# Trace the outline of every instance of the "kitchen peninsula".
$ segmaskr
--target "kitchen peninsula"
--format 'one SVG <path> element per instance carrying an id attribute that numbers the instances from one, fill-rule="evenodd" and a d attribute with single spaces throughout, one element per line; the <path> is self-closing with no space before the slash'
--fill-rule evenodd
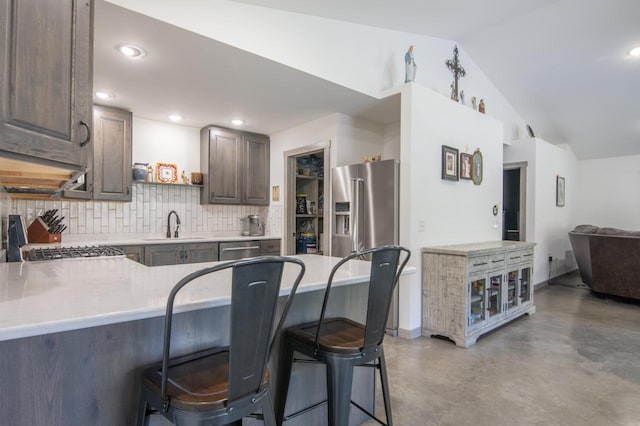
<path id="1" fill-rule="evenodd" d="M 161 358 L 164 307 L 169 290 L 183 276 L 213 263 L 150 267 L 122 258 L 73 259 L 47 262 L 0 263 L 0 393 L 0 409 L 8 425 L 121 425 L 133 423 L 139 390 L 139 376 L 141 368 Z M 221 276 L 212 286 L 199 283 L 179 294 L 174 324 L 175 340 L 171 350 L 174 355 L 223 343 L 228 336 L 228 308 L 230 300 L 229 276 Z M 313 320 L 318 316 L 327 276 L 338 259 L 325 256 L 303 255 L 307 270 L 288 318 L 287 325 Z M 366 304 L 365 281 L 368 277 L 369 263 L 357 261 L 338 275 L 332 298 L 332 315 L 343 314 L 362 320 Z M 365 372 L 359 378 L 361 385 L 355 397 L 368 406 L 373 403 L 373 374 Z M 322 380 L 309 380 L 318 385 L 319 389 L 310 389 L 304 393 L 310 395 L 324 392 Z M 316 410 L 299 419 L 306 423 L 325 413 Z M 291 285 L 293 269 L 284 271 L 283 285 Z M 404 274 L 415 274 L 415 268 L 405 268 Z M 323 375 L 311 367 L 309 374 Z M 275 370 L 276 353 L 270 365 Z M 290 288 L 284 287 L 281 295 L 287 294 Z"/>

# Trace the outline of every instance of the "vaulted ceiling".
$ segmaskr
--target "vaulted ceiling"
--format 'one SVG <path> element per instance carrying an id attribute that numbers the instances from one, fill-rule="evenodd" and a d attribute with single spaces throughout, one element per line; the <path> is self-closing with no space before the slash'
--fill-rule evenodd
<path id="1" fill-rule="evenodd" d="M 384 0 L 236 0 L 241 2 L 356 23 L 449 39 L 458 42 L 539 136 L 552 143 L 568 143 L 580 159 L 640 154 L 640 57 L 631 58 L 628 54 L 629 50 L 640 45 L 640 0 L 459 0 L 455 1 L 415 0 L 388 1 Z"/>
<path id="2" fill-rule="evenodd" d="M 372 26 L 450 39 L 460 44 L 540 138 L 556 144 L 568 143 L 580 159 L 640 154 L 640 57 L 629 57 L 629 49 L 640 45 L 640 0 L 460 0 L 447 2 L 432 0 L 322 0 L 234 0 L 240 2 Z M 164 119 L 169 97 L 188 97 L 192 104 L 192 121 L 184 123 L 196 127 L 207 124 L 211 117 L 225 117 L 237 111 L 250 110 L 257 114 L 252 130 L 268 133 L 286 128 L 330 112 L 342 112 L 375 120 L 398 119 L 388 110 L 397 110 L 397 99 L 386 105 L 381 105 L 371 98 L 287 67 L 98 0 L 96 9 L 95 65 L 94 86 L 114 84 L 122 94 L 117 102 L 152 119 Z M 158 49 L 166 49 L 168 61 L 146 62 L 137 69 L 122 68 L 112 47 L 115 33 L 120 37 L 139 31 Z M 198 62 L 182 48 L 186 37 L 191 44 L 204 45 L 223 56 L 209 55 L 210 62 Z M 278 84 L 294 79 L 298 92 L 289 91 L 284 99 Z M 250 78 L 245 69 L 262 69 L 265 73 L 262 79 Z M 232 57 L 235 68 L 225 68 L 215 58 Z M 212 87 L 215 81 L 225 81 L 225 86 Z M 214 100 L 204 93 L 217 93 Z M 181 77 L 188 68 L 189 79 Z"/>

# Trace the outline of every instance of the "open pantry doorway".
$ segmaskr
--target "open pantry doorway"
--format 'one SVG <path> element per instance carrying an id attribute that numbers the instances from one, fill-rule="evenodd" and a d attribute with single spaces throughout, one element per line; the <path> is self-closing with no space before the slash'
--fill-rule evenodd
<path id="1" fill-rule="evenodd" d="M 319 144 L 306 146 L 285 152 L 285 186 L 286 190 L 285 201 L 285 219 L 283 240 L 284 246 L 284 253 L 288 255 L 314 253 L 328 255 L 329 251 L 328 243 L 330 236 L 327 232 L 329 228 L 329 194 L 330 163 L 329 159 L 330 141 Z"/>

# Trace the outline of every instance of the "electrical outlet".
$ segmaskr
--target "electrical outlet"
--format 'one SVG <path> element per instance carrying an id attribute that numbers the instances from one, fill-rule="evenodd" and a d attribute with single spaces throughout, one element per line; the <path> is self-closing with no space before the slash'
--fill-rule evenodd
<path id="1" fill-rule="evenodd" d="M 553 258 L 550 254 L 548 257 L 548 261 L 551 262 L 553 261 Z"/>

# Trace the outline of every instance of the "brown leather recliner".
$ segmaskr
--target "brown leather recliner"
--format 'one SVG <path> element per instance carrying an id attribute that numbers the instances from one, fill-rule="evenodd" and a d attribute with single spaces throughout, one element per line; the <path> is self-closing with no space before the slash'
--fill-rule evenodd
<path id="1" fill-rule="evenodd" d="M 614 228 L 601 228 L 589 225 L 579 225 L 573 231 L 569 232 L 570 239 L 583 282 L 589 286 L 593 292 L 604 294 L 640 300 L 640 232 L 623 230 Z"/>

